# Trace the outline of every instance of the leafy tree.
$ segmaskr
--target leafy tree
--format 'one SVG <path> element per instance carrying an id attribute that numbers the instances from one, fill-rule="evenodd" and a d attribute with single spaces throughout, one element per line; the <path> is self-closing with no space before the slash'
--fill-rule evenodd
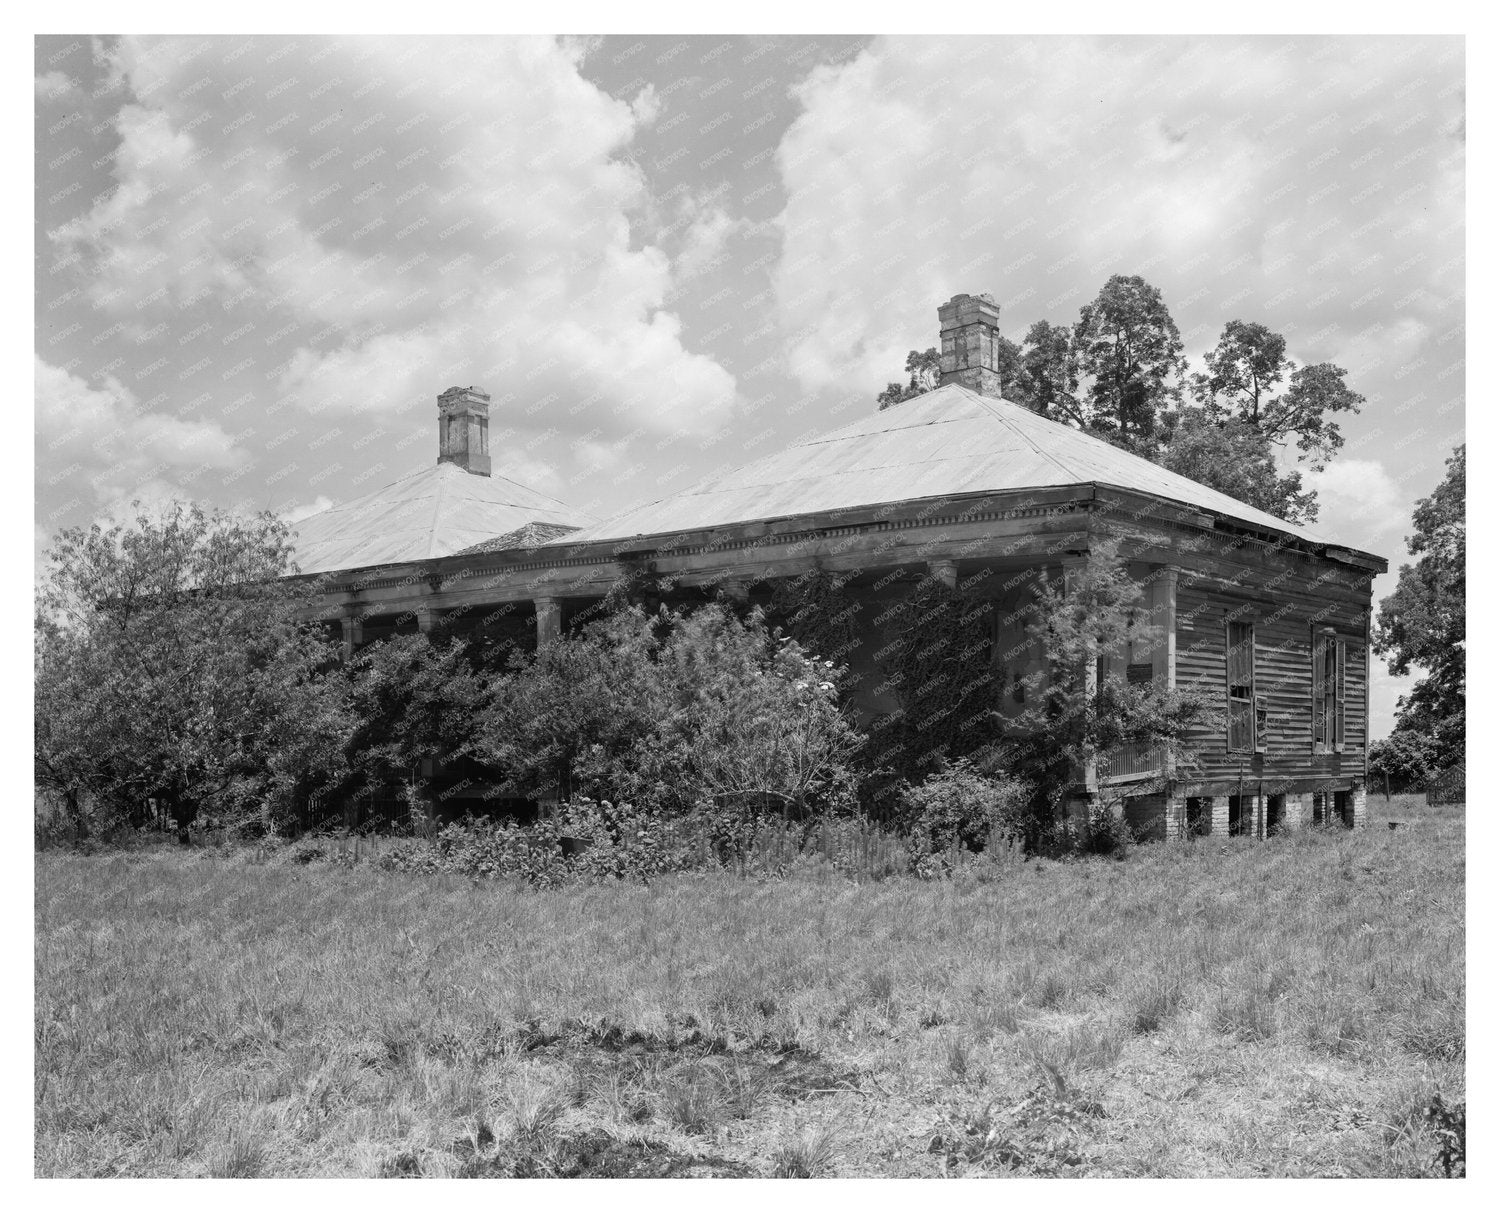
<path id="1" fill-rule="evenodd" d="M 1028 331 L 1023 343 L 1016 401 L 1047 417 L 1083 428 L 1087 421 L 1084 409 L 1078 398 L 1079 380 L 1078 362 L 1071 329 L 1042 320 L 1034 323 Z"/>
<path id="2" fill-rule="evenodd" d="M 997 369 L 1005 398 L 1013 402 L 1031 407 L 1029 387 L 1024 376 L 1024 357 L 1022 347 L 1003 335 L 997 335 Z"/>
<path id="3" fill-rule="evenodd" d="M 930 347 L 925 351 L 910 350 L 906 362 L 906 369 L 909 375 L 908 383 L 904 386 L 898 382 L 890 382 L 877 398 L 881 410 L 923 394 L 937 387 L 941 369 L 941 359 L 936 347 Z"/>
<path id="4" fill-rule="evenodd" d="M 1108 772 L 1108 755 L 1125 745 L 1172 746 L 1180 768 L 1191 761 L 1188 739 L 1210 711 L 1210 700 L 1200 694 L 1152 684 L 1131 685 L 1113 669 L 1099 678 L 1097 656 L 1125 652 L 1132 642 L 1144 639 L 1144 613 L 1136 610 L 1144 591 L 1131 577 L 1114 541 L 1097 543 L 1068 586 L 1042 578 L 1028 632 L 1040 641 L 1048 666 L 1046 679 L 981 765 L 1023 779 L 1031 788 L 1030 815 L 1024 833 L 1029 850 L 1055 839 L 1067 797 L 1087 762 L 1094 762 L 1101 775 Z M 1148 789 L 1137 783 L 1131 793 L 1138 795 Z"/>
<path id="5" fill-rule="evenodd" d="M 288 527 L 269 513 L 247 519 L 177 503 L 155 518 L 139 512 L 133 524 L 65 530 L 51 547 L 49 573 L 37 599 L 34 757 L 38 783 L 61 797 L 80 822 L 89 801 L 109 820 L 143 819 L 147 799 L 155 798 L 177 822 L 182 841 L 203 804 L 227 819 L 287 815 L 312 784 L 337 776 L 348 723 L 332 642 L 315 619 L 307 590 L 283 579 L 294 570 Z"/>
<path id="6" fill-rule="evenodd" d="M 1375 650 L 1385 656 L 1392 674 L 1407 674 L 1415 664 L 1427 672 L 1398 704 L 1397 730 L 1432 738 L 1432 763 L 1443 768 L 1465 760 L 1466 673 L 1465 565 L 1466 553 L 1465 496 L 1466 447 L 1460 445 L 1448 460 L 1446 476 L 1433 492 L 1416 505 L 1407 549 L 1418 561 L 1401 566 L 1396 590 L 1381 602 L 1374 639 Z"/>
<path id="7" fill-rule="evenodd" d="M 1216 421 L 1202 409 L 1188 408 L 1164 415 L 1161 442 L 1155 461 L 1165 468 L 1295 524 L 1315 522 L 1318 510 L 1315 491 L 1303 489 L 1301 474 L 1295 471 L 1279 474 L 1269 438 L 1238 418 Z"/>
<path id="8" fill-rule="evenodd" d="M 1211 414 L 1218 416 L 1233 415 L 1254 428 L 1261 429 L 1271 411 L 1274 389 L 1295 366 L 1286 356 L 1286 340 L 1260 323 L 1247 323 L 1237 319 L 1226 324 L 1217 346 L 1205 356 L 1205 371 L 1192 378 L 1194 394 Z"/>
<path id="9" fill-rule="evenodd" d="M 1407 730 L 1397 730 L 1388 737 L 1375 742 L 1370 746 L 1369 765 L 1372 791 L 1386 784 L 1395 792 L 1424 788 L 1434 765 L 1434 739 L 1425 734 Z"/>
<path id="10" fill-rule="evenodd" d="M 1337 421 L 1338 414 L 1358 412 L 1365 399 L 1347 387 L 1344 370 L 1328 362 L 1300 368 L 1286 356 L 1286 340 L 1260 323 L 1249 323 L 1236 319 L 1226 324 L 1217 346 L 1205 358 L 1205 372 L 1193 377 L 1193 392 L 1208 415 L 1223 424 L 1233 420 L 1263 435 L 1271 444 L 1284 445 L 1295 435 L 1302 458 L 1318 471 L 1342 447 L 1344 440 Z M 1276 390 L 1289 375 L 1287 390 L 1278 395 Z"/>
<path id="11" fill-rule="evenodd" d="M 1073 332 L 1073 345 L 1080 373 L 1090 379 L 1087 397 L 1089 428 L 1129 446 L 1150 438 L 1156 427 L 1157 413 L 1177 401 L 1181 393 L 1177 381 L 1184 369 L 1182 339 L 1158 289 L 1138 276 L 1112 275 L 1093 302 L 1083 306 Z"/>
<path id="12" fill-rule="evenodd" d="M 1314 469 L 1321 469 L 1343 445 L 1344 440 L 1333 415 L 1346 412 L 1357 413 L 1365 398 L 1351 390 L 1345 382 L 1346 370 L 1329 363 L 1321 363 L 1296 369 L 1292 374 L 1288 392 L 1279 400 L 1262 428 L 1273 441 L 1281 441 L 1290 434 L 1296 433 L 1300 451 Z"/>

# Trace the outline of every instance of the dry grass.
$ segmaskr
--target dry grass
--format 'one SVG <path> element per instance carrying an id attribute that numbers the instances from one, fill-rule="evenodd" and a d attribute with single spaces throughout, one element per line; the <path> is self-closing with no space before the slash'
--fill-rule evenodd
<path id="1" fill-rule="evenodd" d="M 1125 861 L 1016 864 L 928 885 L 900 878 L 863 886 L 827 877 L 758 882 L 706 876 L 550 891 L 323 866 L 299 867 L 216 853 L 38 854 L 36 924 L 36 1173 L 43 1175 L 913 1175 L 1018 1173 L 1116 1175 L 1401 1175 L 1429 1171 L 1437 1146 L 1422 1111 L 1436 1091 L 1451 1105 L 1464 1095 L 1464 865 L 1462 809 L 1407 806 L 1407 830 L 1311 834 L 1262 842 L 1213 839 L 1140 848 Z"/>

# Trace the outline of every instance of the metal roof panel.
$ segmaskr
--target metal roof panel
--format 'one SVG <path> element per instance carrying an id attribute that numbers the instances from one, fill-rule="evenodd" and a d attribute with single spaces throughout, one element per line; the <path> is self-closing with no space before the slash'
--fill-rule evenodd
<path id="1" fill-rule="evenodd" d="M 1096 483 L 1159 496 L 1261 528 L 1325 544 L 1330 537 L 1290 523 L 1025 408 L 951 384 L 885 410 L 871 412 L 836 430 L 812 437 L 655 502 L 635 507 L 568 537 L 570 542 L 622 539 L 955 494 L 1014 491 Z"/>

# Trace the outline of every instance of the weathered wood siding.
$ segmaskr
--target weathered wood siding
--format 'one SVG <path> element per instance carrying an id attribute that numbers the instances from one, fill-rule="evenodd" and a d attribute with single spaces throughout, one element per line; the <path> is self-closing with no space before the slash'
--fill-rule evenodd
<path id="1" fill-rule="evenodd" d="M 1273 588 L 1251 582 L 1237 586 L 1225 577 L 1184 574 L 1179 585 L 1177 611 L 1177 678 L 1180 688 L 1206 688 L 1215 704 L 1210 724 L 1192 737 L 1198 767 L 1179 771 L 1187 783 L 1243 779 L 1247 782 L 1360 777 L 1364 772 L 1368 667 L 1366 644 L 1367 596 L 1363 598 L 1350 579 L 1325 570 L 1321 583 L 1310 569 L 1303 575 L 1284 575 Z M 1345 725 L 1343 751 L 1316 752 L 1313 740 L 1313 640 L 1315 628 L 1329 626 L 1345 641 Z M 1257 720 L 1257 751 L 1231 752 L 1227 734 L 1227 623 L 1248 621 L 1255 625 L 1255 694 L 1265 720 Z"/>

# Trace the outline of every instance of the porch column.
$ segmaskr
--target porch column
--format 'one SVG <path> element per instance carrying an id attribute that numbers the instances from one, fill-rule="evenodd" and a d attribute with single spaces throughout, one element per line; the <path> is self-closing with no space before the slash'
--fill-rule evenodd
<path id="1" fill-rule="evenodd" d="M 1149 600 L 1151 613 L 1153 682 L 1170 690 L 1175 688 L 1177 679 L 1176 670 L 1177 639 L 1176 632 L 1177 595 L 1179 571 L 1175 566 L 1161 566 L 1153 571 L 1149 591 Z M 1163 775 L 1169 780 L 1175 778 L 1175 755 L 1170 744 L 1162 747 Z"/>
<path id="2" fill-rule="evenodd" d="M 419 604 L 414 611 L 419 629 L 423 633 L 430 633 L 436 625 L 437 613 L 435 608 L 426 604 Z"/>
<path id="3" fill-rule="evenodd" d="M 346 661 L 350 660 L 363 639 L 363 615 L 356 606 L 349 606 L 344 608 L 339 620 L 342 657 Z"/>
<path id="4" fill-rule="evenodd" d="M 1179 570 L 1171 566 L 1163 566 L 1153 571 L 1150 588 L 1150 605 L 1153 636 L 1152 660 L 1154 681 L 1170 689 L 1176 686 L 1176 613 Z"/>
<path id="5" fill-rule="evenodd" d="M 558 639 L 561 633 L 561 600 L 553 597 L 544 597 L 533 600 L 536 612 L 537 642 L 539 647 Z"/>
<path id="6" fill-rule="evenodd" d="M 744 604 L 749 602 L 749 586 L 744 580 L 726 579 L 719 583 L 719 591 L 724 597 L 737 604 Z"/>
<path id="7" fill-rule="evenodd" d="M 1079 671 L 1087 700 L 1090 704 L 1097 693 L 1097 640 L 1091 637 L 1087 639 L 1083 669 Z M 1086 566 L 1086 557 L 1066 557 L 1063 562 L 1066 593 L 1072 593 Z M 1098 788 L 1097 765 L 1093 754 L 1088 754 L 1084 760 L 1080 774 L 1081 783 L 1087 791 L 1092 792 Z"/>

